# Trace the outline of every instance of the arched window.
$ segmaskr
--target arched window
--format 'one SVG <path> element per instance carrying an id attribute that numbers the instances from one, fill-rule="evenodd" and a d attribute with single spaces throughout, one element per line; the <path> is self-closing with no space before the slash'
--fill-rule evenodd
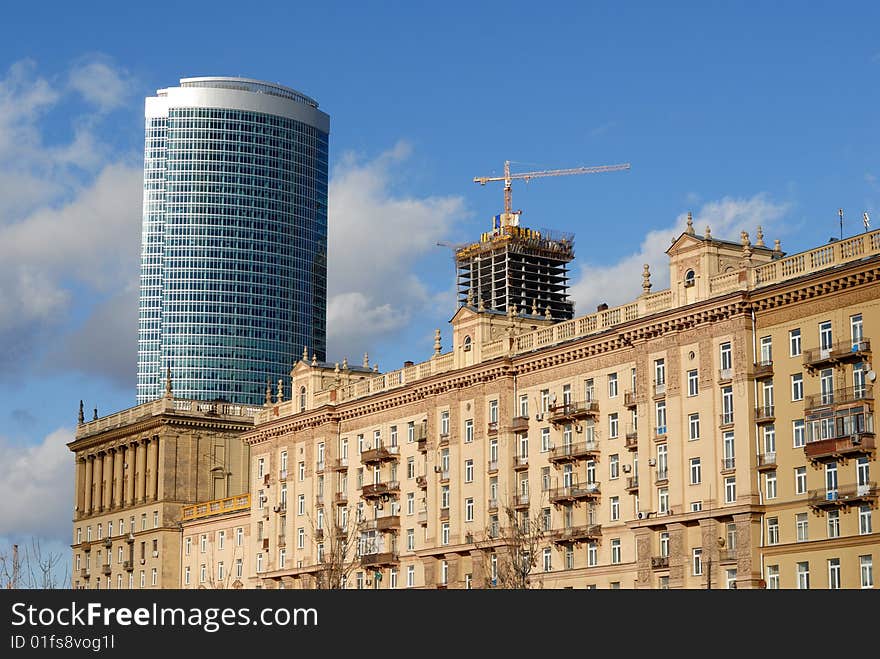
<path id="1" fill-rule="evenodd" d="M 463 350 L 466 351 L 470 351 L 471 349 L 471 338 L 469 335 L 464 337 L 463 346 Z"/>
<path id="2" fill-rule="evenodd" d="M 305 411 L 306 407 L 306 387 L 302 386 L 299 393 L 300 395 L 300 412 Z"/>
<path id="3" fill-rule="evenodd" d="M 687 287 L 693 286 L 695 283 L 695 273 L 693 269 L 689 269 L 685 274 L 684 282 L 684 286 Z"/>

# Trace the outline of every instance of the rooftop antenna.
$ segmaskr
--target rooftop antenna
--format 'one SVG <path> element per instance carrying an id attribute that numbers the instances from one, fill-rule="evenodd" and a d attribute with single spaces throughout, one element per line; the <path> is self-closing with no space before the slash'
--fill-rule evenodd
<path id="1" fill-rule="evenodd" d="M 840 223 L 840 238 L 842 241 L 843 237 L 843 212 L 842 208 L 839 208 L 838 211 Z"/>

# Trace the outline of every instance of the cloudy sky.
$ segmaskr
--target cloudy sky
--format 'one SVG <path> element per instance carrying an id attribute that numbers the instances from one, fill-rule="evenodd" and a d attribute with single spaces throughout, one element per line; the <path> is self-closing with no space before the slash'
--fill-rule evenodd
<path id="1" fill-rule="evenodd" d="M 515 172 L 630 162 L 626 172 L 549 178 L 514 185 L 513 200 L 527 226 L 575 232 L 572 290 L 580 314 L 601 303 L 622 304 L 640 293 L 642 263 L 652 264 L 655 291 L 667 285 L 663 253 L 692 210 L 698 231 L 711 224 L 713 235 L 735 239 L 762 224 L 768 245 L 778 237 L 788 253 L 810 248 L 840 234 L 837 209 L 844 208 L 844 234 L 861 232 L 863 211 L 880 216 L 879 72 L 878 3 L 663 3 L 443 3 L 432 9 L 389 3 L 250 4 L 253 20 L 241 21 L 238 3 L 155 3 L 137 16 L 120 13 L 119 3 L 92 2 L 87 8 L 58 4 L 47 22 L 42 3 L 21 3 L 5 9 L 0 38 L 0 410 L 0 553 L 12 542 L 40 538 L 48 547 L 63 548 L 69 543 L 73 462 L 68 451 L 80 399 L 103 415 L 133 405 L 135 396 L 136 320 L 142 190 L 143 99 L 184 76 L 241 75 L 289 85 L 317 99 L 331 119 L 329 359 L 359 362 L 365 351 L 385 371 L 430 356 L 434 328 L 444 328 L 454 309 L 451 249 L 436 244 L 468 241 L 487 229 L 502 203 L 501 185 L 475 186 L 473 176 L 498 175 L 507 159 Z"/>

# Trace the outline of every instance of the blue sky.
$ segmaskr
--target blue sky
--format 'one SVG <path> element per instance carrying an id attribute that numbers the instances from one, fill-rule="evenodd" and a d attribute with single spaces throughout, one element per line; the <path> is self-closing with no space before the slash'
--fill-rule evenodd
<path id="1" fill-rule="evenodd" d="M 486 229 L 502 204 L 501 184 L 475 185 L 473 176 L 499 174 L 507 158 L 514 172 L 630 162 L 627 172 L 547 178 L 513 186 L 513 206 L 523 210 L 523 224 L 575 232 L 572 290 L 578 313 L 588 313 L 599 302 L 622 304 L 640 292 L 642 262 L 654 265 L 656 291 L 664 286 L 663 253 L 691 210 L 699 232 L 709 223 L 715 236 L 733 238 L 762 224 L 768 245 L 777 237 L 790 254 L 839 236 L 837 208 L 845 209 L 845 235 L 860 232 L 864 210 L 880 225 L 879 99 L 880 95 L 880 6 L 876 2 L 462 3 L 218 3 L 149 3 L 134 13 L 118 3 L 18 3 L 5 9 L 0 34 L 0 398 L 0 460 L 0 553 L 9 538 L 40 537 L 57 545 L 69 542 L 72 459 L 63 445 L 72 438 L 79 399 L 102 415 L 134 405 L 137 285 L 140 236 L 144 97 L 189 75 L 241 75 L 289 85 L 316 99 L 331 118 L 329 359 L 359 363 L 365 350 L 383 371 L 430 356 L 436 326 L 444 329 L 454 310 L 451 251 L 435 243 L 467 241 Z M 33 516 L 17 502 L 30 494 L 45 499 L 45 515 Z"/>

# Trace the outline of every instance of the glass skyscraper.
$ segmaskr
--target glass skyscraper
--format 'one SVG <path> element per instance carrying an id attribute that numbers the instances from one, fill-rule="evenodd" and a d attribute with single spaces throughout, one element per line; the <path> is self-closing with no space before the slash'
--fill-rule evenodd
<path id="1" fill-rule="evenodd" d="M 181 78 L 179 86 L 160 90 L 145 102 L 145 152 L 137 395 L 138 404 L 161 397 L 168 367 L 171 371 L 175 396 L 203 400 L 221 399 L 247 404 L 262 404 L 267 380 L 273 383 L 288 373 L 305 346 L 323 362 L 326 348 L 326 279 L 329 116 L 318 109 L 318 103 L 293 89 L 265 82 L 235 77 Z"/>

